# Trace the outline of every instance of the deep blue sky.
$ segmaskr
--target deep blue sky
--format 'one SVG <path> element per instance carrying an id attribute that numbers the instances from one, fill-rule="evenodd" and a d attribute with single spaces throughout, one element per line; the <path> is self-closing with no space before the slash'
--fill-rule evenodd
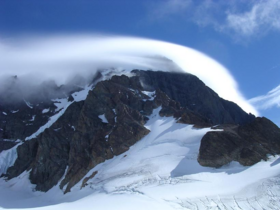
<path id="1" fill-rule="evenodd" d="M 257 1 L 251 0 L 228 1 L 218 0 L 140 0 L 46 0 L 0 0 L 0 37 L 12 37 L 24 34 L 82 33 L 87 32 L 133 36 L 151 38 L 170 42 L 194 48 L 207 54 L 228 68 L 238 83 L 241 91 L 247 99 L 265 94 L 280 84 L 280 4 L 278 0 Z M 268 110 L 261 109 L 261 113 L 280 125 L 280 112 L 277 106 L 279 99 Z M 260 106 L 267 101 L 260 101 Z"/>

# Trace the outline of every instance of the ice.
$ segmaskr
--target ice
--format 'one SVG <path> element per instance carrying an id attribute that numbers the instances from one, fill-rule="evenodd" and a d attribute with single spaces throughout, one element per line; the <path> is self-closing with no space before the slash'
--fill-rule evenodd
<path id="1" fill-rule="evenodd" d="M 11 113 L 16 113 L 20 111 L 18 110 L 14 110 L 16 111 L 11 111 Z"/>
<path id="2" fill-rule="evenodd" d="M 3 115 L 7 115 L 7 113 L 6 112 L 2 112 Z"/>

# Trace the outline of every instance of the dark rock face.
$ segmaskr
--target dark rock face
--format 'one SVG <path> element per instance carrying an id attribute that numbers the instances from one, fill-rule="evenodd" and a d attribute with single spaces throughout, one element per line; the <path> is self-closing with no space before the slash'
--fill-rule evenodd
<path id="1" fill-rule="evenodd" d="M 212 90 L 208 87 L 200 80 L 195 76 L 190 74 L 176 73 L 164 72 L 144 71 L 140 71 L 134 70 L 133 72 L 138 75 L 141 83 L 147 89 L 159 89 L 168 95 L 172 99 L 180 103 L 182 107 L 185 107 L 209 120 L 213 124 L 245 124 L 252 121 L 255 117 L 253 115 L 249 115 L 240 108 L 239 106 L 232 102 L 225 100 L 221 98 Z"/>
<path id="2" fill-rule="evenodd" d="M 81 81 L 74 81 L 72 83 L 61 86 L 57 86 L 54 81 L 49 81 L 36 85 L 32 85 L 32 82 L 25 82 L 16 76 L 7 79 L 4 84 L 2 84 L 0 92 L 0 151 L 9 147 L 10 144 L 2 140 L 9 139 L 10 141 L 23 140 L 34 133 L 43 125 L 48 121 L 49 117 L 53 116 L 56 112 L 56 108 L 53 99 L 64 97 L 69 95 L 69 101 L 73 100 L 73 98 L 70 94 L 81 89 L 74 84 L 81 84 Z M 43 110 L 49 110 L 43 113 L 42 113 Z M 75 79 L 79 80 L 79 78 Z"/>
<path id="3" fill-rule="evenodd" d="M 0 141 L 0 153 L 5 150 L 7 150 L 15 146 L 18 142 L 14 141 L 15 140 L 11 141 L 4 140 Z"/>
<path id="4" fill-rule="evenodd" d="M 55 105 L 51 102 L 38 103 L 37 106 L 29 107 L 23 100 L 21 103 L 17 103 L 12 105 L 3 105 L 0 101 L 0 151 L 4 150 L 9 149 L 14 146 L 19 142 L 23 140 L 34 133 L 43 125 L 48 121 L 49 117 L 55 114 Z M 49 109 L 50 111 L 46 113 L 41 113 L 45 109 Z"/>
<path id="5" fill-rule="evenodd" d="M 88 177 L 85 177 L 82 183 L 81 188 L 81 189 L 87 185 L 88 185 L 87 182 L 89 180 L 93 178 L 93 177 L 99 172 L 95 171 Z"/>
<path id="6" fill-rule="evenodd" d="M 237 125 L 225 126 L 221 126 L 225 131 L 216 131 L 208 132 L 202 139 L 200 148 L 199 153 L 198 162 L 203 166 L 216 167 L 220 167 L 232 161 L 237 161 L 241 164 L 245 166 L 249 166 L 254 164 L 262 160 L 266 160 L 268 154 L 274 155 L 280 153 L 280 130 L 277 126 L 267 119 L 258 117 L 254 121 L 247 124 L 239 126 Z"/>
<path id="7" fill-rule="evenodd" d="M 47 129 L 36 138 L 25 142 L 17 148 L 18 156 L 14 166 L 9 168 L 5 176 L 10 179 L 27 170 L 31 170 L 30 175 L 31 182 L 36 185 L 36 190 L 47 191 L 57 184 L 68 193 L 75 184 L 84 178 L 90 170 L 100 163 L 124 152 L 150 132 L 144 125 L 147 121 L 149 116 L 155 108 L 161 107 L 160 116 L 173 116 L 180 123 L 193 124 L 197 127 L 205 127 L 220 123 L 244 124 L 245 131 L 232 131 L 228 133 L 214 132 L 218 137 L 208 138 L 212 141 L 205 141 L 202 147 L 205 152 L 201 152 L 199 160 L 203 163 L 204 157 L 210 156 L 221 165 L 225 164 L 239 153 L 231 150 L 237 143 L 232 139 L 244 132 L 240 138 L 245 138 L 248 128 L 245 128 L 256 118 L 244 112 L 235 104 L 222 99 L 193 75 L 135 70 L 133 77 L 121 76 L 113 76 L 110 80 L 97 83 L 93 90 L 89 92 L 85 101 L 72 103 L 65 112 L 51 127 Z M 219 140 L 212 140 L 221 138 L 233 146 L 224 145 L 221 152 L 226 157 L 220 161 L 214 150 L 219 144 Z M 244 149 L 239 157 L 245 157 L 251 152 Z M 68 101 L 74 101 L 73 97 L 68 97 Z M 88 177 L 83 180 L 84 185 L 87 181 Z"/>
<path id="8" fill-rule="evenodd" d="M 33 160 L 36 156 L 38 147 L 38 143 L 36 139 L 33 139 L 29 141 L 19 146 L 18 145 L 17 151 L 18 157 L 13 167 L 10 167 L 7 172 L 8 173 L 3 176 L 10 177 L 16 177 L 26 170 L 28 171 L 31 169 Z"/>
<path id="9" fill-rule="evenodd" d="M 63 175 L 68 164 L 70 145 L 71 140 L 77 126 L 79 116 L 84 102 L 75 102 L 68 108 L 64 114 L 60 117 L 56 123 L 44 132 L 37 138 L 38 146 L 37 153 L 35 158 L 32 164 L 32 168 L 30 176 L 31 183 L 36 184 L 36 189 L 41 191 L 45 191 L 49 190 L 52 186 L 56 185 Z"/>
<path id="10" fill-rule="evenodd" d="M 15 140 L 19 139 L 24 140 L 26 137 L 31 135 L 39 129 L 43 125 L 48 121 L 49 117 L 53 115 L 55 111 L 55 107 L 52 102 L 48 102 L 36 104 L 38 106 L 34 106 L 31 108 L 23 101 L 20 103 L 18 103 L 12 106 L 3 105 L 2 106 L 0 102 L 0 126 L 2 130 L 0 132 L 0 140 L 6 139 Z M 45 109 L 50 109 L 49 113 L 41 113 Z"/>
<path id="11" fill-rule="evenodd" d="M 66 177 L 61 183 L 61 187 L 67 184 L 66 192 L 68 192 L 71 188 L 74 185 L 84 177 L 89 170 L 99 163 L 111 158 L 115 155 L 118 155 L 128 150 L 130 146 L 131 146 L 150 132 L 144 126 L 144 124 L 147 119 L 139 112 L 141 107 L 141 96 L 132 93 L 134 92 L 113 81 L 105 81 L 97 84 L 93 91 L 90 92 L 80 114 L 77 130 L 72 138 L 69 156 L 69 168 Z M 107 120 L 107 122 L 103 122 L 98 116 L 103 115 Z M 129 78 L 123 77 L 124 80 Z"/>

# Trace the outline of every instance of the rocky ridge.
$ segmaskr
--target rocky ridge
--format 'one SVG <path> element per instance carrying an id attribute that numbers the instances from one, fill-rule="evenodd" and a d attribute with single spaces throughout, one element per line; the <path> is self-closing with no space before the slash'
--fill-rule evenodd
<path id="1" fill-rule="evenodd" d="M 262 118 L 258 117 L 253 121 L 247 124 L 243 125 L 221 125 L 214 128 L 217 129 L 223 129 L 223 131 L 216 131 L 208 132 L 202 139 L 200 148 L 199 152 L 198 161 L 202 166 L 215 167 L 220 167 L 229 163 L 232 161 L 236 161 L 245 166 L 250 166 L 262 160 L 267 160 L 269 154 L 272 155 L 280 154 L 280 129 L 274 124 L 269 120 L 263 117 Z"/>
<path id="2" fill-rule="evenodd" d="M 68 97 L 74 92 L 81 90 L 83 89 L 79 86 L 83 83 L 76 83 L 58 86 L 52 81 L 44 82 L 37 86 L 26 87 L 17 76 L 10 78 L 9 83 L 5 84 L 0 91 L 0 151 L 12 147 L 14 142 L 18 140 L 23 140 L 37 131 L 40 127 L 48 122 L 49 118 L 58 112 L 57 108 L 55 104 L 58 103 L 55 99 Z M 5 139 L 10 141 L 10 145 L 3 143 Z M 28 90 L 21 90 L 26 89 Z"/>

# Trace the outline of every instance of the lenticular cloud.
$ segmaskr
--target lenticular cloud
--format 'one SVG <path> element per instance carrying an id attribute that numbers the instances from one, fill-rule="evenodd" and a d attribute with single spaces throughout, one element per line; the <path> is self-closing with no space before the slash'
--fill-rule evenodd
<path id="1" fill-rule="evenodd" d="M 0 78 L 7 74 L 20 76 L 27 75 L 40 75 L 40 80 L 49 78 L 54 79 L 59 84 L 64 83 L 68 77 L 78 74 L 86 76 L 99 69 L 114 68 L 121 68 L 130 70 L 136 68 L 169 71 L 184 71 L 196 75 L 208 86 L 218 93 L 222 98 L 233 101 L 243 108 L 246 111 L 257 115 L 257 112 L 244 98 L 239 91 L 236 82 L 227 69 L 214 60 L 195 50 L 187 47 L 161 41 L 140 38 L 103 36 L 82 35 L 80 36 L 65 36 L 24 38 L 13 40 L 0 40 Z"/>
<path id="2" fill-rule="evenodd" d="M 265 95 L 263 95 L 250 99 L 249 102 L 259 109 L 262 110 L 268 109 L 274 107 L 272 106 L 280 107 L 280 85 L 270 91 Z"/>

